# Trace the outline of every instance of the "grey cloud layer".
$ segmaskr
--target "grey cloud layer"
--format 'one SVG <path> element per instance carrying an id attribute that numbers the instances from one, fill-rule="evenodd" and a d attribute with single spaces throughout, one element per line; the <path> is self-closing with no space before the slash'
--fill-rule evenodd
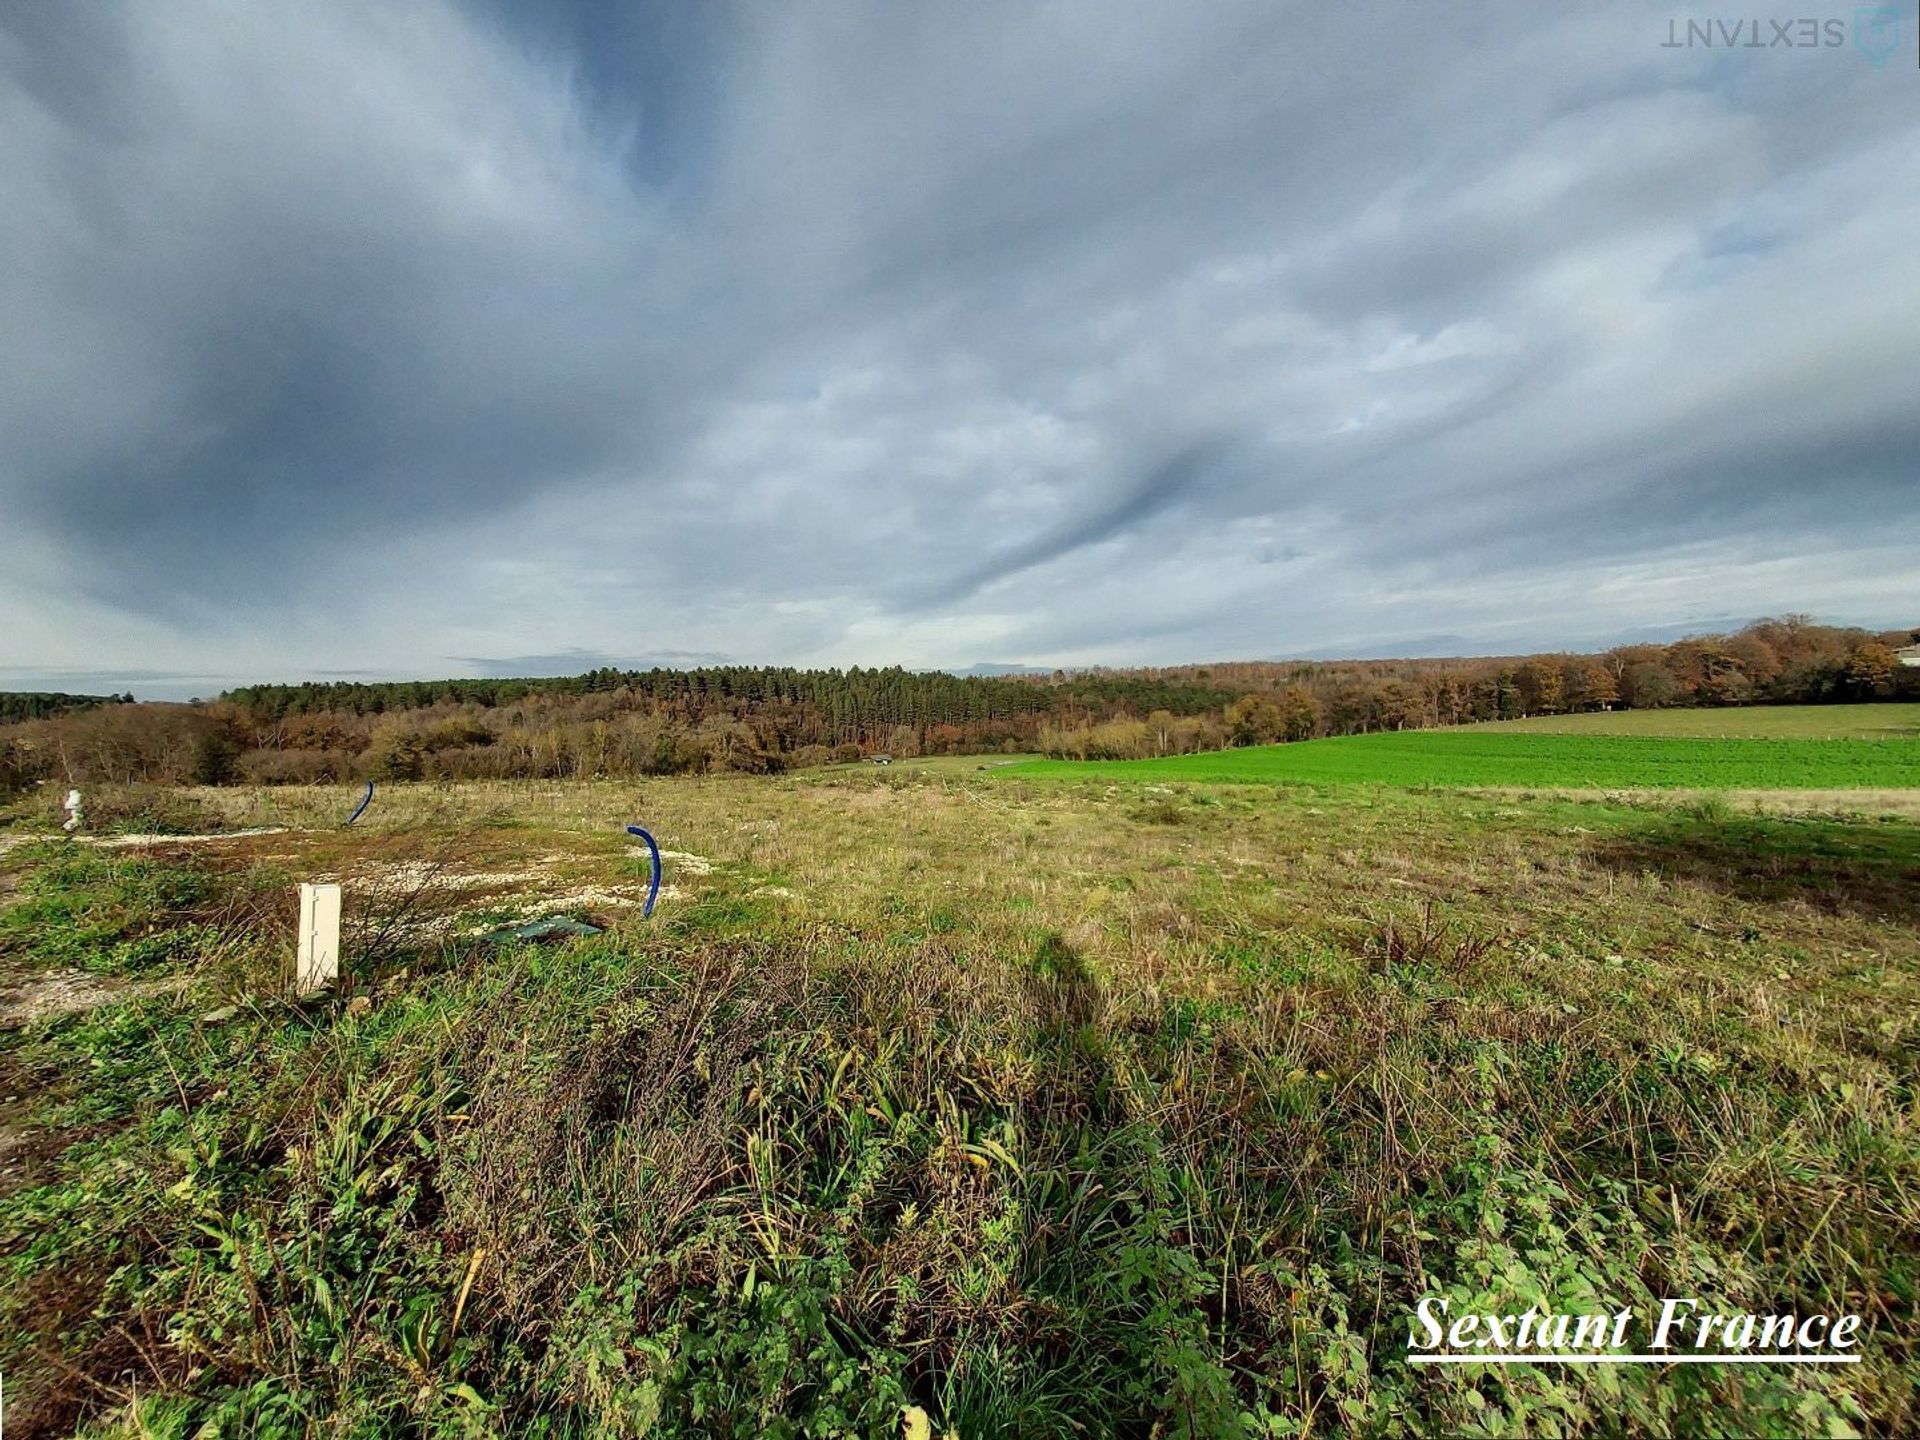
<path id="1" fill-rule="evenodd" d="M 571 656 L 691 655 L 826 661 L 1124 660 L 1387 647 L 1444 632 L 1473 648 L 1542 642 L 1785 606 L 1884 622 L 1907 617 L 1916 569 L 1889 537 L 1920 519 L 1914 391 L 1920 312 L 1906 257 L 1920 225 L 1920 82 L 1845 51 L 1741 55 L 1664 51 L 1664 11 L 1620 5 L 717 6 L 138 3 L 0 11 L 0 362 L 0 602 L 26 616 L 0 656 L 17 667 L 273 671 L 501 666 Z"/>

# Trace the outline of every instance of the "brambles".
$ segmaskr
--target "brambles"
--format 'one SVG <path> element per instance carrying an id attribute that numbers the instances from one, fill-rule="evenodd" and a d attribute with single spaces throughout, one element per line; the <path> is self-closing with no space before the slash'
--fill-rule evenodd
<path id="1" fill-rule="evenodd" d="M 1133 812 L 1133 817 L 1143 823 L 1161 825 L 1178 825 L 1184 823 L 1187 815 L 1182 806 L 1171 798 L 1161 797 L 1147 802 Z"/>

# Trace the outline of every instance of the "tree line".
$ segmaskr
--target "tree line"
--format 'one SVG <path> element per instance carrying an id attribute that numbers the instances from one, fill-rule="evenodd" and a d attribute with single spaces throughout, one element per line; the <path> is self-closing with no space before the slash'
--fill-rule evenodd
<path id="1" fill-rule="evenodd" d="M 984 677 L 888 668 L 836 670 L 733 666 L 641 671 L 597 669 L 575 677 L 246 686 L 194 704 L 98 703 L 51 713 L 26 696 L 0 731 L 0 788 L 41 782 L 320 783 L 365 779 L 586 778 L 719 771 L 762 773 L 873 756 L 1018 751 L 1074 758 L 1129 758 L 1392 729 L 1424 728 L 1583 710 L 1920 699 L 1920 668 L 1901 666 L 1894 651 L 1920 637 L 1920 629 L 1877 634 L 1789 616 L 1759 620 L 1735 632 L 1579 654 L 1437 659 L 1231 663 L 1158 668 L 1081 670 Z"/>
<path id="2" fill-rule="evenodd" d="M 132 693 L 113 695 L 86 695 L 55 692 L 0 692 L 0 724 L 8 724 L 27 720 L 42 719 L 102 705 L 134 703 Z"/>
<path id="3" fill-rule="evenodd" d="M 1378 731 L 1427 728 L 1595 710 L 1920 700 L 1920 668 L 1901 665 L 1895 650 L 1920 641 L 1920 628 L 1881 632 L 1819 624 L 1804 615 L 1760 619 L 1732 633 L 1696 636 L 1665 644 L 1623 645 L 1598 654 L 1553 653 L 1509 657 L 1279 663 L 1241 662 L 1130 673 L 1175 681 L 1194 678 L 1241 692 L 1218 715 L 1159 712 L 1042 728 L 1041 749 L 1060 758 L 1128 758 Z"/>

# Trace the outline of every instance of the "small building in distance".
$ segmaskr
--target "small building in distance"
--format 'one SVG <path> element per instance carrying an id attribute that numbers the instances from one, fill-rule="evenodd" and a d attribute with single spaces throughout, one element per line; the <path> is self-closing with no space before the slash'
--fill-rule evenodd
<path id="1" fill-rule="evenodd" d="M 1894 652 L 1901 665 L 1912 667 L 1920 667 L 1920 643 L 1900 648 Z"/>
<path id="2" fill-rule="evenodd" d="M 889 765 L 894 762 L 890 754 L 877 754 L 870 757 L 870 763 L 877 765 Z"/>

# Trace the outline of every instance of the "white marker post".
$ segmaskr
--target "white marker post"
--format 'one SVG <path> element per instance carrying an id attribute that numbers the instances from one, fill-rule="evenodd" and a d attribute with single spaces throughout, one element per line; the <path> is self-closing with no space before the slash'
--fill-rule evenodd
<path id="1" fill-rule="evenodd" d="M 338 977 L 342 902 L 342 888 L 338 883 L 320 884 L 300 883 L 300 922 L 295 987 L 298 994 L 308 994 L 331 985 Z"/>

